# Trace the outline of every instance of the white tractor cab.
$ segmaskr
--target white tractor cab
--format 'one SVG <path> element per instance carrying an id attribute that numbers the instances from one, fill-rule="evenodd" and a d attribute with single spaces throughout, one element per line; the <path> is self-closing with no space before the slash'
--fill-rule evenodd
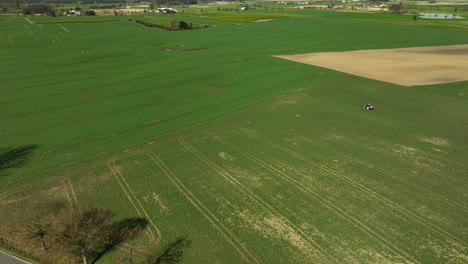
<path id="1" fill-rule="evenodd" d="M 366 104 L 363 108 L 366 110 L 374 110 L 374 106 L 370 104 Z"/>

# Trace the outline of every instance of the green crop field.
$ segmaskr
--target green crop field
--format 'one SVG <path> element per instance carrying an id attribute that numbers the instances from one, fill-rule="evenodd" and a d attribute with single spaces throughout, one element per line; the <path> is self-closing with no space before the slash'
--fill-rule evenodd
<path id="1" fill-rule="evenodd" d="M 170 32 L 142 26 L 123 17 L 66 18 L 0 17 L 0 183 L 0 223 L 8 220 L 8 212 L 29 200 L 47 198 L 111 209 L 118 218 L 145 217 L 149 220 L 147 230 L 132 243 L 123 245 L 101 258 L 97 263 L 117 263 L 121 255 L 134 251 L 136 256 L 157 251 L 183 236 L 192 242 L 184 251 L 183 263 L 467 263 L 468 107 L 468 81 L 445 84 L 407 87 L 277 58 L 273 55 L 468 44 L 467 19 L 447 21 L 412 20 L 412 15 L 350 13 L 316 10 L 286 11 L 230 12 L 223 21 L 221 12 L 207 11 L 207 19 L 189 12 L 175 16 L 189 22 L 214 25 L 210 28 Z M 279 18 L 267 22 L 238 24 L 258 18 Z M 372 102 L 377 108 L 373 111 L 364 111 L 362 105 Z"/>

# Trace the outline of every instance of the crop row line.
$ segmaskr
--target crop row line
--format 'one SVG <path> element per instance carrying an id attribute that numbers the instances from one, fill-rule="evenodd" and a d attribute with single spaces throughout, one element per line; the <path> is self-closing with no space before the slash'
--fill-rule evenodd
<path id="1" fill-rule="evenodd" d="M 14 48 L 15 46 L 13 39 L 11 34 L 8 35 L 9 46 L 10 48 Z"/>
<path id="2" fill-rule="evenodd" d="M 150 158 L 163 172 L 169 179 L 173 184 L 200 213 L 210 222 L 212 226 L 220 232 L 224 237 L 236 250 L 242 257 L 246 261 L 249 263 L 259 263 L 257 259 L 253 255 L 235 236 L 235 235 L 231 233 L 213 213 L 192 193 L 166 165 L 157 155 L 152 152 L 147 152 Z"/>
<path id="3" fill-rule="evenodd" d="M 226 180 L 230 183 L 236 187 L 245 195 L 260 206 L 264 210 L 270 214 L 274 215 L 283 221 L 288 224 L 289 228 L 301 234 L 305 238 L 309 240 L 309 243 L 313 244 L 321 258 L 328 263 L 339 263 L 336 259 L 325 250 L 315 241 L 305 234 L 302 230 L 298 228 L 285 217 L 264 201 L 254 193 L 237 180 L 231 175 L 225 171 L 193 147 L 184 141 L 183 137 L 179 138 L 179 143 L 196 156 Z"/>
<path id="4" fill-rule="evenodd" d="M 125 178 L 115 164 L 116 160 L 121 157 L 116 158 L 112 159 L 108 162 L 108 167 L 124 193 L 127 198 L 131 203 L 137 214 L 141 217 L 145 216 L 148 220 L 151 225 L 155 230 L 156 234 L 148 227 L 147 229 L 153 239 L 153 244 L 158 244 L 161 239 L 161 234 L 159 230 L 154 223 L 150 217 L 128 183 Z M 129 155 L 130 154 L 125 154 L 121 156 Z M 138 202 L 138 207 L 135 203 L 135 200 L 137 204 Z"/>
<path id="5" fill-rule="evenodd" d="M 393 252 L 401 257 L 414 262 L 417 263 L 410 255 L 383 237 L 375 231 L 367 226 L 363 223 L 347 213 L 336 205 L 297 180 L 256 157 L 251 155 L 220 137 L 211 132 L 205 132 L 219 142 L 235 150 L 252 161 L 263 167 L 278 177 L 290 183 L 303 192 L 311 196 L 316 200 L 332 211 L 340 217 L 355 226 L 360 230 L 385 246 Z"/>
<path id="6" fill-rule="evenodd" d="M 463 240 L 460 239 L 435 225 L 416 215 L 410 211 L 402 207 L 398 204 L 381 195 L 349 177 L 328 167 L 306 157 L 300 154 L 260 137 L 254 133 L 245 128 L 241 128 L 241 130 L 253 137 L 269 145 L 270 146 L 289 154 L 312 165 L 321 169 L 344 180 L 352 185 L 374 197 L 379 200 L 384 204 L 394 209 L 404 215 L 425 226 L 431 230 L 438 234 L 446 237 L 451 240 L 459 243 L 464 244 Z"/>

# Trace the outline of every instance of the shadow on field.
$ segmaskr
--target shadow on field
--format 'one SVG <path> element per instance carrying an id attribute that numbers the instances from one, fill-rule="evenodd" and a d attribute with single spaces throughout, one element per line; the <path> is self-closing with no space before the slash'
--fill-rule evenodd
<path id="1" fill-rule="evenodd" d="M 178 263 L 182 261 L 183 255 L 185 250 L 190 246 L 191 242 L 187 237 L 181 237 L 176 239 L 172 242 L 167 245 L 157 256 L 152 256 L 147 259 L 145 263 L 150 264 L 159 264 L 174 263 Z"/>
<path id="2" fill-rule="evenodd" d="M 96 263 L 105 254 L 115 249 L 118 244 L 128 241 L 132 240 L 134 238 L 142 231 L 146 228 L 148 224 L 148 219 L 139 217 L 132 218 L 128 218 L 112 224 L 105 230 L 104 235 L 104 246 L 95 252 L 94 257 L 93 255 L 91 263 Z"/>
<path id="3" fill-rule="evenodd" d="M 34 150 L 40 146 L 38 145 L 24 145 L 24 146 L 13 148 L 14 147 L 0 148 L 0 173 L 1 173 L 9 169 L 15 168 L 19 168 L 23 166 L 27 163 L 28 159 L 27 158 L 31 156 Z"/>

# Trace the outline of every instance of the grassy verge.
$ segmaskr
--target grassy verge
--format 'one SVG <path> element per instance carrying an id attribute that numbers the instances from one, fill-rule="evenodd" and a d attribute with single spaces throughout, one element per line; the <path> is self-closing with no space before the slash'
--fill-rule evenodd
<path id="1" fill-rule="evenodd" d="M 177 17 L 183 17 L 192 18 L 217 22 L 236 24 L 252 23 L 259 20 L 270 19 L 276 19 L 293 16 L 292 14 L 269 12 L 242 11 L 219 11 L 215 9 L 204 9 L 198 10 L 190 9 L 186 12 L 180 13 L 172 16 Z"/>
<path id="2" fill-rule="evenodd" d="M 113 18 L 103 18 L 99 19 L 88 19 L 70 20 L 66 19 L 56 20 L 34 20 L 35 23 L 40 24 L 60 23 L 92 23 L 107 22 L 118 21 L 121 19 Z"/>
<path id="3" fill-rule="evenodd" d="M 23 259 L 32 263 L 39 264 L 44 264 L 44 263 L 32 258 L 32 257 L 27 255 L 23 253 L 12 249 L 3 244 L 2 245 L 2 240 L 0 240 L 0 250 L 4 252 L 8 253 L 17 257 L 21 259 Z"/>

